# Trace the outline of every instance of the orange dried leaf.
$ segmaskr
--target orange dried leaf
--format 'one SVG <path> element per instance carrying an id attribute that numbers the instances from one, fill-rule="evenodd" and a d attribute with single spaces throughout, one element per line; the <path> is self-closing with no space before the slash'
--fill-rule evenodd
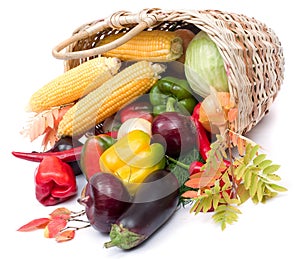
<path id="1" fill-rule="evenodd" d="M 202 170 L 201 172 L 192 174 L 190 177 L 190 179 L 200 178 L 203 173 Z"/>
<path id="2" fill-rule="evenodd" d="M 66 208 L 62 207 L 60 208 L 58 208 L 54 210 L 51 214 L 49 214 L 51 219 L 58 219 L 58 218 L 66 220 L 70 219 L 71 215 L 71 211 Z"/>
<path id="3" fill-rule="evenodd" d="M 195 178 L 188 180 L 185 182 L 185 186 L 192 188 L 196 188 L 194 189 L 200 188 L 200 179 L 202 178 Z"/>
<path id="4" fill-rule="evenodd" d="M 238 115 L 238 109 L 236 108 L 232 108 L 230 109 L 229 110 L 227 116 L 229 122 L 233 122 L 235 119 L 236 121 L 236 119 Z"/>
<path id="5" fill-rule="evenodd" d="M 231 141 L 233 145 L 233 146 L 237 146 L 238 141 L 238 137 L 237 134 L 236 134 L 233 132 L 229 132 L 229 136 Z"/>
<path id="6" fill-rule="evenodd" d="M 55 219 L 50 221 L 48 225 L 45 227 L 44 236 L 47 238 L 52 238 L 56 237 L 56 236 L 62 229 L 66 227 L 67 223 L 67 220 L 59 218 L 55 218 Z"/>
<path id="7" fill-rule="evenodd" d="M 194 198 L 198 197 L 198 192 L 196 191 L 192 191 L 191 190 L 184 192 L 181 196 L 184 198 Z"/>
<path id="8" fill-rule="evenodd" d="M 66 230 L 64 231 L 59 233 L 55 238 L 56 241 L 59 242 L 64 242 L 74 239 L 75 235 L 75 230 Z"/>
<path id="9" fill-rule="evenodd" d="M 62 207 L 55 209 L 50 215 L 49 213 L 50 217 L 56 217 L 54 216 L 65 214 L 70 215 L 71 213 L 72 212 L 68 209 L 64 207 Z"/>
<path id="10" fill-rule="evenodd" d="M 26 232 L 33 231 L 38 229 L 42 229 L 46 227 L 50 221 L 50 219 L 48 218 L 38 218 L 40 219 L 35 219 L 22 226 L 18 229 L 16 230 L 22 232 Z"/>
<path id="11" fill-rule="evenodd" d="M 216 90 L 212 88 L 211 94 L 206 97 L 202 102 L 199 112 L 199 120 L 206 130 L 212 133 L 216 134 L 222 132 L 222 128 L 226 123 L 228 121 L 234 121 L 237 114 L 237 110 L 235 107 L 235 103 L 232 97 L 229 92 L 216 92 Z M 236 111 L 236 116 L 235 114 Z"/>
<path id="12" fill-rule="evenodd" d="M 243 156 L 245 153 L 247 143 L 246 140 L 239 137 L 237 141 L 237 146 L 239 155 Z"/>
<path id="13" fill-rule="evenodd" d="M 194 188 L 202 189 L 208 187 L 210 187 L 214 185 L 216 180 L 219 179 L 222 174 L 223 171 L 227 168 L 223 162 L 221 162 L 218 167 L 219 168 L 215 169 L 211 166 L 212 167 L 207 168 L 202 172 L 198 173 L 192 176 L 191 177 L 185 184 L 187 187 Z"/>

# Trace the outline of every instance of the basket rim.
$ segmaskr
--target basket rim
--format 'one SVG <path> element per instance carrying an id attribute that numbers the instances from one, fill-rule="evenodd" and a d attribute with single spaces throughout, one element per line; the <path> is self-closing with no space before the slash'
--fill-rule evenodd
<path id="1" fill-rule="evenodd" d="M 283 53 L 280 41 L 273 31 L 263 23 L 253 18 L 248 17 L 242 14 L 229 13 L 218 10 L 163 10 L 159 8 L 149 8 L 136 13 L 132 13 L 127 11 L 119 11 L 105 18 L 87 23 L 77 28 L 73 33 L 71 37 L 56 46 L 53 50 L 52 54 L 57 58 L 65 59 L 66 66 L 73 59 L 79 59 L 83 60 L 98 55 L 122 44 L 141 31 L 150 28 L 155 28 L 163 23 L 182 22 L 182 21 L 193 24 L 201 30 L 205 31 L 208 35 L 216 44 L 223 59 L 228 76 L 229 90 L 235 101 L 238 105 L 239 113 L 238 119 L 234 123 L 234 129 L 239 133 L 245 133 L 251 130 L 263 117 L 267 113 L 277 94 L 283 81 L 284 63 Z M 78 42 L 86 40 L 92 40 L 94 35 L 105 30 L 120 30 L 123 28 L 131 29 L 123 35 L 119 40 L 108 46 L 102 46 L 85 50 L 74 51 L 74 47 Z M 57 57 L 57 50 L 61 50 L 67 48 L 63 56 Z"/>

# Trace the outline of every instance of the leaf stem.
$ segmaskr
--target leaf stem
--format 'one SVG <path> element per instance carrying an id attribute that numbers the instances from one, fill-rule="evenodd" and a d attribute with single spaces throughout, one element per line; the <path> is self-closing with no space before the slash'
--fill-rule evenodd
<path id="1" fill-rule="evenodd" d="M 71 212 L 72 216 L 69 218 L 73 219 L 77 217 L 83 216 L 85 214 L 85 210 L 82 210 L 78 212 L 72 212 L 74 211 Z"/>
<path id="2" fill-rule="evenodd" d="M 74 221 L 78 222 L 89 223 L 89 221 L 85 220 L 78 219 L 74 218 L 70 218 L 72 219 L 69 219 L 69 221 Z"/>
<path id="3" fill-rule="evenodd" d="M 60 230 L 60 232 L 62 232 L 69 229 L 74 229 L 76 231 L 90 227 L 91 227 L 91 224 L 86 224 L 86 225 L 79 227 L 72 226 L 68 226 Z"/>

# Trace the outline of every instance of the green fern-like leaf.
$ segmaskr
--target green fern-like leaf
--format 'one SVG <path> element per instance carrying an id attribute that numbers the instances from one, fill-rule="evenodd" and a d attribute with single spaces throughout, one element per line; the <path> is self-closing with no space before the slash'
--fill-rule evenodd
<path id="1" fill-rule="evenodd" d="M 274 181 L 279 181 L 281 178 L 275 173 L 280 167 L 279 165 L 273 164 L 271 160 L 267 159 L 265 154 L 258 154 L 259 145 L 252 146 L 251 144 L 248 144 L 245 153 L 244 157 L 238 160 L 238 165 L 234 171 L 235 178 L 239 181 L 242 180 L 242 186 L 240 191 L 247 192 L 249 193 L 247 195 L 243 194 L 242 200 L 246 200 L 248 195 L 255 204 L 260 202 L 264 202 L 267 200 L 276 196 L 278 192 L 283 192 L 288 190 L 284 187 L 274 183 Z"/>
<path id="2" fill-rule="evenodd" d="M 262 161 L 264 161 L 267 155 L 265 154 L 261 154 L 257 155 L 253 160 L 253 164 L 255 165 L 259 165 Z"/>
<path id="3" fill-rule="evenodd" d="M 232 224 L 238 220 L 238 214 L 241 214 L 241 211 L 235 206 L 229 204 L 219 205 L 218 207 L 215 211 L 214 215 L 212 217 L 215 222 L 221 225 L 221 229 L 224 231 L 227 225 L 228 224 Z"/>
<path id="4" fill-rule="evenodd" d="M 232 224 L 238 220 L 238 215 L 242 213 L 237 207 L 251 198 L 253 203 L 264 203 L 268 200 L 276 196 L 280 192 L 288 191 L 286 188 L 276 183 L 282 179 L 276 173 L 280 167 L 267 158 L 266 154 L 259 154 L 260 146 L 248 141 L 243 156 L 233 157 L 230 148 L 224 138 L 224 136 L 216 135 L 216 141 L 211 144 L 211 149 L 208 153 L 208 158 L 205 164 L 202 168 L 203 174 L 210 179 L 214 179 L 217 173 L 221 173 L 220 169 L 224 159 L 230 156 L 230 160 L 233 164 L 220 174 L 220 178 L 215 181 L 213 186 L 207 185 L 199 189 L 199 196 L 193 199 L 193 205 L 190 211 L 196 214 L 203 212 L 203 213 L 214 210 L 213 219 L 216 223 L 220 224 L 222 230 L 224 230 L 228 224 Z M 219 184 L 222 180 L 222 185 Z"/>

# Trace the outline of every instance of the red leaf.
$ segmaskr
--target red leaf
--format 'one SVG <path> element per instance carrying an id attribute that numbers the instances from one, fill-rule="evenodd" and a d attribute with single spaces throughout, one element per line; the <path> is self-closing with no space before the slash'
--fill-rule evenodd
<path id="1" fill-rule="evenodd" d="M 51 214 L 49 214 L 51 219 L 60 219 L 58 218 L 62 219 L 67 220 L 70 218 L 71 212 L 71 211 L 66 208 L 62 207 L 60 208 L 58 208 L 54 210 Z"/>
<path id="2" fill-rule="evenodd" d="M 50 221 L 50 219 L 48 218 L 38 218 L 40 219 L 35 219 L 20 227 L 17 231 L 26 232 L 33 231 L 38 229 L 42 229 L 46 227 Z"/>
<path id="3" fill-rule="evenodd" d="M 50 221 L 48 225 L 46 227 L 44 232 L 44 236 L 47 238 L 52 238 L 56 237 L 56 236 L 67 224 L 67 220 L 59 218 L 55 218 L 55 219 Z"/>
<path id="4" fill-rule="evenodd" d="M 57 235 L 56 234 L 55 240 L 58 242 L 65 242 L 73 239 L 75 235 L 75 230 L 66 230 L 62 232 Z"/>

